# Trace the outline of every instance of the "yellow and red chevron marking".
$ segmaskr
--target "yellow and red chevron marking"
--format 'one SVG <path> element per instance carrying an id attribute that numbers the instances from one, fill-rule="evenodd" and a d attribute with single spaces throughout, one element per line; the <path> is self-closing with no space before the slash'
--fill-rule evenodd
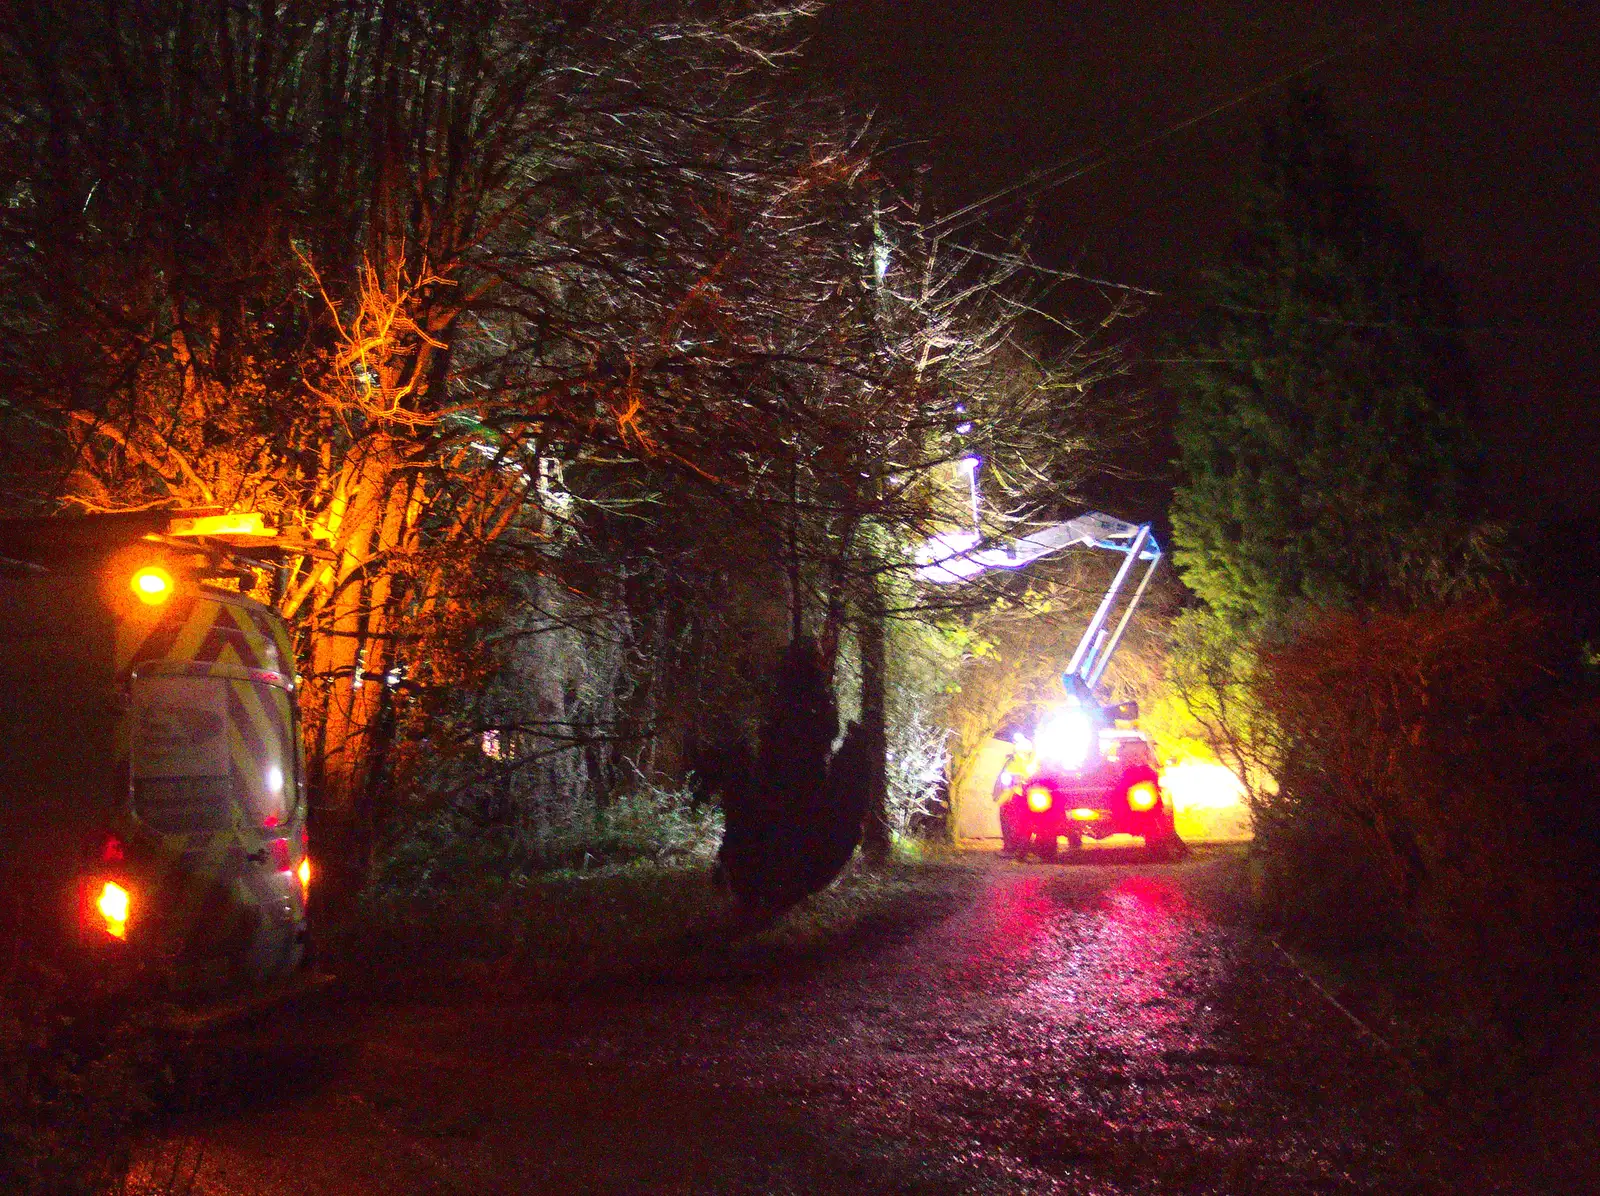
<path id="1" fill-rule="evenodd" d="M 293 725 L 288 692 L 278 687 L 249 681 L 229 681 L 229 716 L 227 733 L 232 764 L 243 791 L 260 790 L 266 793 L 266 779 L 273 768 L 277 770 L 279 808 L 275 812 L 281 822 L 292 809 L 296 798 L 290 787 L 294 782 L 296 763 L 292 741 Z M 252 821 L 249 828 L 252 835 L 259 836 L 263 828 Z"/>
<path id="2" fill-rule="evenodd" d="M 127 619 L 118 624 L 115 664 L 119 675 L 125 675 L 135 664 L 153 661 L 174 661 L 233 664 L 246 668 L 267 670 L 292 680 L 294 672 L 284 636 L 269 617 L 259 617 L 249 609 L 203 596 L 176 598 L 154 623 L 139 619 Z"/>
<path id="3" fill-rule="evenodd" d="M 177 595 L 160 611 L 139 612 L 118 622 L 115 650 L 116 673 L 125 679 L 141 666 L 160 664 L 163 672 L 213 676 L 226 690 L 226 732 L 229 762 L 230 822 L 228 829 L 168 835 L 145 827 L 138 837 L 149 849 L 147 881 L 150 899 L 159 901 L 169 943 L 187 954 L 204 953 L 248 940 L 260 900 L 246 880 L 247 863 L 289 824 L 297 798 L 295 727 L 292 690 L 296 680 L 292 649 L 283 624 L 266 609 L 204 591 Z M 131 722 L 119 722 L 117 752 L 125 761 L 129 755 Z"/>
<path id="4" fill-rule="evenodd" d="M 174 646 L 188 625 L 199 615 L 208 624 L 215 614 L 212 604 L 201 604 L 191 597 L 177 597 L 162 611 L 160 618 L 153 622 L 143 618 L 130 618 L 121 620 L 117 623 L 114 665 L 118 677 L 126 677 L 136 662 L 174 658 Z"/>
<path id="5" fill-rule="evenodd" d="M 200 838 L 192 836 L 158 836 L 147 842 L 153 850 L 144 856 L 141 872 L 145 899 L 160 901 L 160 918 L 169 947 L 189 952 L 203 952 L 239 934 L 246 911 L 257 904 L 239 878 L 234 856 L 234 836 L 226 832 Z"/>

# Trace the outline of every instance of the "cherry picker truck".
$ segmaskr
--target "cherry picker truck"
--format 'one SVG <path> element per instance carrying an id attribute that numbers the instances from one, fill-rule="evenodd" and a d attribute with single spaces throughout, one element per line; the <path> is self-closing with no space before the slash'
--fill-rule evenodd
<path id="1" fill-rule="evenodd" d="M 982 546 L 973 532 L 932 540 L 921 560 L 921 577 L 938 585 L 962 582 L 992 569 L 1014 569 L 1068 548 L 1089 547 L 1123 554 L 1124 558 L 1074 651 L 1063 677 L 1064 700 L 1048 712 L 1025 708 L 1007 717 L 997 734 L 1014 745 L 994 788 L 1004 848 L 1020 858 L 1032 852 L 1047 860 L 1055 858 L 1062 837 L 1075 850 L 1087 839 L 1122 833 L 1141 837 L 1152 852 L 1174 859 L 1183 853 L 1170 797 L 1161 787 L 1153 745 L 1140 731 L 1117 725 L 1138 719 L 1137 703 L 1102 705 L 1095 692 L 1164 555 L 1149 524 L 1135 525 L 1098 512 L 1090 512 L 1009 542 Z M 1139 582 L 1125 599 L 1127 587 L 1142 565 Z M 1121 616 L 1109 626 L 1121 603 Z"/>

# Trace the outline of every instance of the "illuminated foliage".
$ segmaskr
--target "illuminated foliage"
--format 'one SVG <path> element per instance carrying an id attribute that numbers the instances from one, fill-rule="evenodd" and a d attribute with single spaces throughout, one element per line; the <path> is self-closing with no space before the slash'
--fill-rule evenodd
<path id="1" fill-rule="evenodd" d="M 759 85 L 800 7 L 594 4 L 192 5 L 143 2 L 4 6 L 0 253 L 9 298 L 0 312 L 7 420 L 41 450 L 28 478 L 13 476 L 12 501 L 114 511 L 159 504 L 258 510 L 315 549 L 289 562 L 275 600 L 306 632 L 311 711 L 329 800 L 348 809 L 360 799 L 392 715 L 377 679 L 403 667 L 412 694 L 445 695 L 493 665 L 473 644 L 505 604 L 504 570 L 562 571 L 570 531 L 589 530 L 652 492 L 645 459 L 739 486 L 729 453 L 739 430 L 725 399 L 748 394 L 773 362 L 813 351 L 785 310 L 808 302 L 804 233 L 822 196 L 853 187 L 861 156 L 759 106 Z"/>

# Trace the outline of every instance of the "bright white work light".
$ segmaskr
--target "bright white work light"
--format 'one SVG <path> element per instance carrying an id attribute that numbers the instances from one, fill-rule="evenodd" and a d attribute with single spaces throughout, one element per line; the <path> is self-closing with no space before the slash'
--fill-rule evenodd
<path id="1" fill-rule="evenodd" d="M 1057 714 L 1038 728 L 1036 739 L 1039 757 L 1043 760 L 1064 767 L 1080 766 L 1088 756 L 1095 735 L 1090 716 L 1079 708 Z"/>

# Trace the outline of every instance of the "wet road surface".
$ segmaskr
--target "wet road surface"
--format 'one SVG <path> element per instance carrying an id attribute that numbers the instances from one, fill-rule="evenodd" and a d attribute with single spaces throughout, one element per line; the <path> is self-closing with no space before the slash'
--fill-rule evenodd
<path id="1" fill-rule="evenodd" d="M 1438 1115 L 1413 1094 L 1382 1049 L 1331 1007 L 1241 915 L 1239 854 L 1198 852 L 1183 864 L 1147 864 L 1138 850 L 1087 852 L 1089 862 L 1042 866 L 979 855 L 945 872 L 936 915 L 872 932 L 824 957 L 548 1000 L 325 1004 L 256 1033 L 229 1088 L 178 1127 L 170 1141 L 200 1151 L 198 1192 L 227 1194 L 588 1192 L 1401 1193 L 1442 1191 Z"/>

